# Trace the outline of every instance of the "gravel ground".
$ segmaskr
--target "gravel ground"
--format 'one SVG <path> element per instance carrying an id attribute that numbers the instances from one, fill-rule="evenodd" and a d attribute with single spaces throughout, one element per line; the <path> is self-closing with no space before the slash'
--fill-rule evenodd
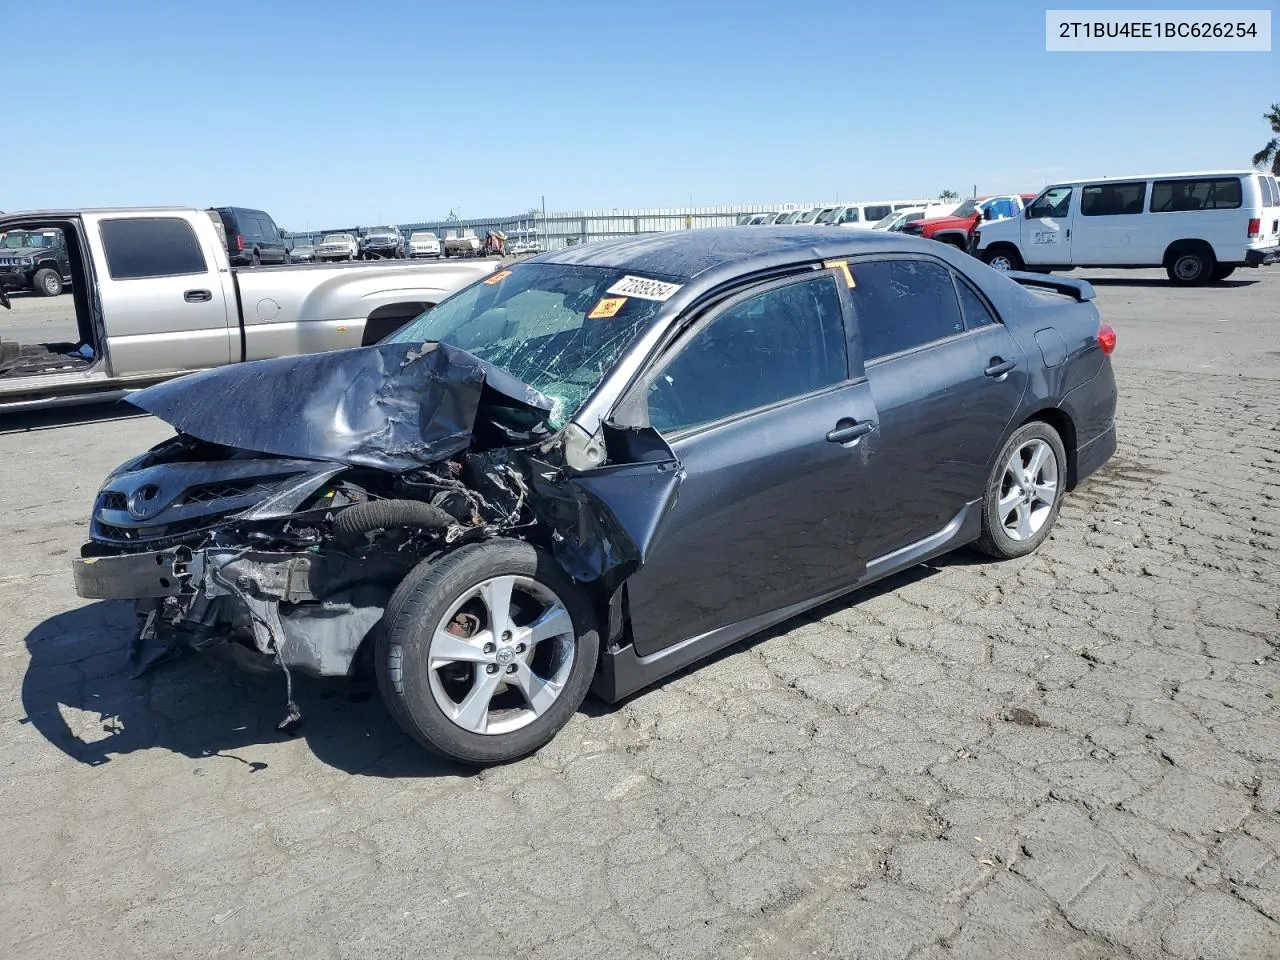
<path id="1" fill-rule="evenodd" d="M 304 728 L 292 738 L 273 731 L 283 709 L 283 685 L 192 658 L 135 681 L 121 667 L 132 619 L 124 605 L 78 601 L 68 575 L 94 491 L 106 470 L 169 431 L 122 408 L 0 421 L 0 541 L 7 564 L 0 574 L 0 804 L 6 827 L 0 860 L 0 955 L 7 957 L 526 957 L 1180 958 L 1237 960 L 1280 957 L 1280 422 L 1280 270 L 1243 271 L 1215 289 L 1173 290 L 1153 271 L 1097 280 L 1101 310 L 1119 332 L 1120 450 L 1111 464 L 1067 501 L 1053 539 L 1029 559 L 995 565 L 962 552 L 788 623 L 614 709 L 591 700 L 550 747 L 528 761 L 476 774 L 432 762 L 397 732 L 369 686 L 303 681 Z M 55 325 L 58 301 L 18 300 L 0 331 Z"/>

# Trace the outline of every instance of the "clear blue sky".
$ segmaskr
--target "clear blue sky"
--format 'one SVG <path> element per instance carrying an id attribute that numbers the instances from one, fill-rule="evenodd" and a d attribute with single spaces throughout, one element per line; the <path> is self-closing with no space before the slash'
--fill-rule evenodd
<path id="1" fill-rule="evenodd" d="M 549 211 L 865 198 L 1035 189 L 1055 177 L 1243 166 L 1270 135 L 1260 116 L 1280 95 L 1280 53 L 1046 53 L 1043 3 L 820 2 L 449 2 L 445 0 L 219 0 L 215 2 L 63 0 L 49 28 L 7 35 L 7 171 L 0 190 L 0 209 L 131 204 L 242 205 L 266 208 L 287 230 L 438 218 L 454 209 L 465 218 L 515 213 L 546 201 Z"/>

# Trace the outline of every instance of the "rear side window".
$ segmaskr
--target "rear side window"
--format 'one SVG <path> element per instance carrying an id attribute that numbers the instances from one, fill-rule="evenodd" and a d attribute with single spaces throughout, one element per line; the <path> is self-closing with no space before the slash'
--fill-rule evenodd
<path id="1" fill-rule="evenodd" d="M 955 335 L 965 329 L 955 288 L 949 271 L 939 264 L 913 260 L 888 260 L 860 263 L 852 269 L 857 283 L 851 292 L 866 361 L 912 349 Z"/>
<path id="2" fill-rule="evenodd" d="M 677 431 L 723 419 L 839 384 L 848 378 L 846 343 L 838 291 L 830 275 L 772 289 L 732 306 L 694 334 L 686 346 L 653 377 L 646 394 L 650 425 L 661 431 Z"/>
<path id="3" fill-rule="evenodd" d="M 1258 180 L 1261 191 L 1264 206 L 1274 206 L 1280 203 L 1280 198 L 1276 193 L 1276 186 L 1272 178 L 1264 175 L 1258 175 Z"/>
<path id="4" fill-rule="evenodd" d="M 1105 216 L 1142 214 L 1147 186 L 1144 182 L 1119 184 L 1115 183 L 1089 185 L 1082 188 L 1080 213 L 1084 216 Z"/>
<path id="5" fill-rule="evenodd" d="M 1239 177 L 1169 180 L 1156 180 L 1153 185 L 1150 212 L 1179 212 L 1218 209 L 1236 209 L 1242 207 L 1242 185 Z"/>
<path id="6" fill-rule="evenodd" d="M 883 218 L 893 211 L 892 205 L 874 205 L 865 207 L 864 212 L 866 222 L 874 222 Z"/>
<path id="7" fill-rule="evenodd" d="M 1275 177 L 1268 177 L 1271 186 L 1273 203 L 1274 206 L 1280 206 L 1280 181 Z"/>
<path id="8" fill-rule="evenodd" d="M 996 318 L 980 295 L 961 277 L 955 276 L 955 285 L 961 306 L 965 328 L 969 330 L 979 329 L 998 323 Z"/>
<path id="9" fill-rule="evenodd" d="M 167 217 L 109 220 L 102 221 L 99 227 L 110 275 L 113 280 L 122 280 L 199 274 L 207 272 L 206 263 L 191 225 L 182 219 Z"/>

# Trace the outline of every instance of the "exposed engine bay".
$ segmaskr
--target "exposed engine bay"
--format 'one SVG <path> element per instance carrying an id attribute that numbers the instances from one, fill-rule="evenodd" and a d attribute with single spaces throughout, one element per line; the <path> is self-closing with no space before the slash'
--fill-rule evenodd
<path id="1" fill-rule="evenodd" d="M 88 542 L 74 566 L 77 589 L 83 598 L 135 600 L 139 630 L 131 652 L 139 672 L 183 650 L 208 651 L 252 668 L 334 677 L 351 674 L 358 650 L 377 625 L 395 588 L 413 567 L 462 544 L 496 536 L 520 537 L 542 546 L 575 580 L 592 582 L 605 597 L 642 563 L 643 547 L 680 483 L 678 466 L 665 442 L 652 431 L 629 431 L 612 439 L 613 468 L 576 479 L 558 456 L 558 437 L 546 424 L 552 402 L 500 370 L 454 347 L 431 343 L 412 349 L 392 344 L 227 367 L 162 384 L 135 395 L 130 402 L 176 426 L 178 434 L 113 471 L 95 499 Z M 613 483 L 631 505 L 619 512 L 607 505 Z M 299 719 L 290 685 L 285 727 Z"/>

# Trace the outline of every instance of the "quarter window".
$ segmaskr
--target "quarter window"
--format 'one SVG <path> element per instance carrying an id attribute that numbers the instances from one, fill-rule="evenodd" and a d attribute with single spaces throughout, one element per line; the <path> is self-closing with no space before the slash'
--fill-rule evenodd
<path id="1" fill-rule="evenodd" d="M 206 263 L 193 230 L 185 220 L 170 217 L 109 220 L 102 221 L 99 227 L 110 275 L 113 280 L 120 280 L 201 274 L 207 272 Z"/>
<path id="2" fill-rule="evenodd" d="M 1154 181 L 1151 197 L 1150 212 L 1173 212 L 1218 209 L 1236 209 L 1241 207 L 1243 201 L 1240 177 L 1214 178 Z"/>
<path id="3" fill-rule="evenodd" d="M 979 329 L 999 322 L 980 295 L 963 278 L 955 277 L 955 284 L 961 306 L 965 328 L 969 330 Z"/>
<path id="4" fill-rule="evenodd" d="M 848 378 L 846 345 L 838 291 L 830 275 L 769 290 L 730 307 L 693 335 L 685 347 L 651 379 L 646 397 L 650 424 L 661 431 L 677 431 L 723 419 L 841 383 Z"/>
<path id="5" fill-rule="evenodd" d="M 857 321 L 866 361 L 916 348 L 963 332 L 964 326 L 956 293 L 949 271 L 937 263 L 912 260 L 887 260 L 862 263 L 853 267 L 856 285 L 852 292 Z"/>
<path id="6" fill-rule="evenodd" d="M 1146 183 L 1125 183 L 1123 184 L 1102 184 L 1085 186 L 1082 190 L 1080 211 L 1083 216 L 1101 216 L 1142 214 L 1146 190 Z"/>

